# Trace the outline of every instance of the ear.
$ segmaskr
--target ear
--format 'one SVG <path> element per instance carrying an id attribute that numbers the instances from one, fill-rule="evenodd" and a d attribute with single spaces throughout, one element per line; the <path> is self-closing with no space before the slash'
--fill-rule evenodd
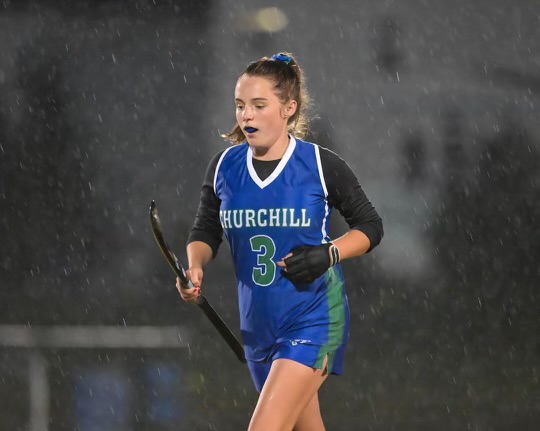
<path id="1" fill-rule="evenodd" d="M 297 107 L 297 101 L 292 99 L 287 102 L 286 102 L 282 108 L 282 117 L 284 118 L 288 118 L 292 116 L 296 113 Z"/>

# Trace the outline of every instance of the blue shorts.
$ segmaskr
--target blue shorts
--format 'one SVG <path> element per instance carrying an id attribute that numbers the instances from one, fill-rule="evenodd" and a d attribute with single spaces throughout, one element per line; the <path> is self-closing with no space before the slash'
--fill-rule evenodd
<path id="1" fill-rule="evenodd" d="M 329 374 L 341 375 L 343 371 L 345 344 L 341 345 L 336 348 L 305 343 L 303 340 L 286 340 L 275 345 L 267 359 L 267 360 L 258 362 L 252 361 L 248 361 L 248 365 L 253 381 L 258 392 L 261 392 L 263 386 L 268 376 L 272 364 L 274 360 L 282 358 L 289 359 L 315 369 L 322 369 L 324 364 L 325 359 L 328 355 L 327 369 Z"/>

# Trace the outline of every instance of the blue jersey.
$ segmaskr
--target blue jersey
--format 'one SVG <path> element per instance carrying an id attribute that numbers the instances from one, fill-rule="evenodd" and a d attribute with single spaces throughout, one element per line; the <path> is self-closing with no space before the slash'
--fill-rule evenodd
<path id="1" fill-rule="evenodd" d="M 295 248 L 302 245 L 319 245 L 330 240 L 328 236 L 331 210 L 327 200 L 327 192 L 319 156 L 319 146 L 291 138 L 287 151 L 272 174 L 264 180 L 260 179 L 254 169 L 251 148 L 246 144 L 230 147 L 222 155 L 217 165 L 214 178 L 215 195 L 221 200 L 220 221 L 231 249 L 238 287 L 241 332 L 247 359 L 257 362 L 266 359 L 275 344 L 288 340 L 292 342 L 328 346 L 330 350 L 347 343 L 349 324 L 349 313 L 342 272 L 340 265 L 334 266 L 311 284 L 295 285 L 283 275 L 277 263 Z"/>

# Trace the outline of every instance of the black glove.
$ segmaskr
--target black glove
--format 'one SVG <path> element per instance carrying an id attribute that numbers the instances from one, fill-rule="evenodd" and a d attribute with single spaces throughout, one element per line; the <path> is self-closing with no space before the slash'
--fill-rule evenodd
<path id="1" fill-rule="evenodd" d="M 318 246 L 301 246 L 293 250 L 291 256 L 284 260 L 287 268 L 281 273 L 294 283 L 311 283 L 326 272 L 332 266 L 338 263 L 340 259 L 338 248 L 331 243 L 326 243 Z"/>

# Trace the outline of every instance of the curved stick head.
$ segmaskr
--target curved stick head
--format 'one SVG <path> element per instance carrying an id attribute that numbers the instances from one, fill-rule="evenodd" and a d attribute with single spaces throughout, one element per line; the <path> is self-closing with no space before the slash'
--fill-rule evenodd
<path id="1" fill-rule="evenodd" d="M 164 239 L 161 227 L 160 219 L 159 219 L 157 207 L 154 200 L 151 201 L 149 214 L 152 230 L 155 239 L 159 247 L 167 261 L 175 273 L 180 279 L 184 285 L 189 285 L 183 267 L 179 263 L 177 258 Z"/>
<path id="2" fill-rule="evenodd" d="M 159 227 L 161 227 L 161 224 L 159 218 L 158 212 L 155 201 L 153 199 L 150 204 L 149 215 L 153 226 L 155 224 Z"/>

